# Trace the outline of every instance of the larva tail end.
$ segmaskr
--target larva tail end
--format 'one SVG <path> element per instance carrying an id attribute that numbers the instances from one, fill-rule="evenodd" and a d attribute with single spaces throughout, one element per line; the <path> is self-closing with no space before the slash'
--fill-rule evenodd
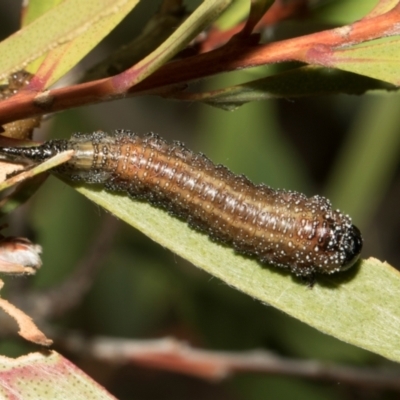
<path id="1" fill-rule="evenodd" d="M 0 149 L 0 160 L 2 160 L 12 162 L 20 162 L 25 163 L 29 160 L 32 160 L 32 148 L 30 147 L 3 147 L 1 148 Z"/>
<path id="2" fill-rule="evenodd" d="M 26 164 L 36 163 L 44 161 L 53 156 L 63 151 L 68 149 L 68 142 L 64 140 L 54 140 L 45 143 L 45 144 L 37 146 L 21 147 L 0 147 L 0 160 L 19 163 Z"/>

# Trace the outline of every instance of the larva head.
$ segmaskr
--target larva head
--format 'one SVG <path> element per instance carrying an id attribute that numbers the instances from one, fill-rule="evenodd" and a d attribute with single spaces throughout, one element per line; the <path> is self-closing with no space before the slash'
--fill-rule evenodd
<path id="1" fill-rule="evenodd" d="M 347 228 L 345 232 L 340 235 L 339 240 L 339 248 L 342 255 L 342 260 L 340 269 L 343 271 L 348 269 L 354 265 L 359 258 L 362 249 L 363 243 L 362 237 L 360 231 L 354 224 Z"/>
<path id="2" fill-rule="evenodd" d="M 328 223 L 328 229 L 324 231 L 323 238 L 322 249 L 326 252 L 327 258 L 325 261 L 326 267 L 321 271 L 328 274 L 338 271 L 343 271 L 348 269 L 355 264 L 359 257 L 362 249 L 363 242 L 361 234 L 359 230 L 352 222 L 349 216 L 343 214 L 337 210 L 325 216 Z"/>

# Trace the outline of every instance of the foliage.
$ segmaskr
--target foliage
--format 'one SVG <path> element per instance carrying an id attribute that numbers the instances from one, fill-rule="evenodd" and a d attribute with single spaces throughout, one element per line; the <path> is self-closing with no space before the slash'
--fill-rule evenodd
<path id="1" fill-rule="evenodd" d="M 340 20 L 340 27 L 265 43 L 260 41 L 259 32 L 274 24 L 297 17 L 308 8 L 306 1 L 283 2 L 262 0 L 247 2 L 243 16 L 243 7 L 231 8 L 224 13 L 230 0 L 204 0 L 189 16 L 171 12 L 180 2 L 166 1 L 141 34 L 117 57 L 113 55 L 96 69 L 89 72 L 82 82 L 56 88 L 51 86 L 75 66 L 139 4 L 138 0 L 100 1 L 31 1 L 24 10 L 21 30 L 0 43 L 0 52 L 8 55 L 0 60 L 0 78 L 5 79 L 12 73 L 24 68 L 34 74 L 28 85 L 15 95 L 0 102 L 0 123 L 5 124 L 25 118 L 47 114 L 85 105 L 150 94 L 167 99 L 212 105 L 218 109 L 209 112 L 220 121 L 234 120 L 234 114 L 221 115 L 224 110 L 235 110 L 236 115 L 244 115 L 241 106 L 248 102 L 327 95 L 396 91 L 398 85 L 400 6 L 399 1 L 383 0 L 374 3 L 356 20 Z M 398 298 L 400 279 L 398 272 L 387 264 L 371 258 L 360 262 L 356 268 L 338 276 L 322 277 L 312 289 L 282 273 L 236 254 L 232 250 L 217 244 L 160 210 L 127 197 L 82 185 L 76 190 L 168 249 L 239 290 L 343 341 L 399 362 L 400 320 Z M 359 224 L 366 226 L 368 216 L 379 199 L 375 198 L 376 185 L 381 185 L 381 193 L 394 168 L 398 134 L 395 125 L 385 130 L 385 140 L 377 140 L 371 120 L 364 128 L 362 136 L 352 135 L 327 187 L 335 204 L 349 211 Z M 240 83 L 222 83 L 222 88 L 200 90 L 187 86 L 197 80 L 243 69 Z M 271 136 L 272 157 L 271 166 L 284 161 L 293 162 L 293 154 L 280 142 Z M 220 129 L 222 135 L 212 138 L 214 145 L 220 139 L 226 147 L 229 140 L 222 131 L 233 132 L 224 122 Z M 240 151 L 253 140 L 253 132 L 235 132 L 242 135 Z M 288 166 L 287 179 L 295 175 L 301 178 L 303 171 Z M 11 196 L 3 211 L 7 212 L 20 203 Z M 254 159 L 263 139 L 255 138 Z M 286 70 L 271 69 L 271 64 L 284 63 Z M 370 160 L 385 158 L 387 163 L 378 165 Z M 160 28 L 171 33 L 166 39 L 160 36 Z M 386 106 L 381 111 L 393 115 L 397 112 Z M 354 184 L 360 184 L 360 193 L 354 194 Z M 113 76 L 103 76 L 104 71 L 112 69 Z M 264 104 L 261 113 L 269 112 Z"/>

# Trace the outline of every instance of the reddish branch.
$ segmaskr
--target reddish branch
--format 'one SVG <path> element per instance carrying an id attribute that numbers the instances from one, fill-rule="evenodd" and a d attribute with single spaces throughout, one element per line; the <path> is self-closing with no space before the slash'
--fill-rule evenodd
<path id="1" fill-rule="evenodd" d="M 308 10 L 308 0 L 293 0 L 289 2 L 282 0 L 276 0 L 255 26 L 253 32 L 259 32 L 263 29 L 287 19 L 294 17 L 300 17 L 306 14 Z M 242 31 L 246 27 L 246 22 L 243 22 L 230 29 L 222 31 L 215 27 L 210 30 L 205 40 L 200 45 L 200 52 L 203 53 L 213 50 L 225 44 L 235 35 Z"/>
<path id="2" fill-rule="evenodd" d="M 136 340 L 109 338 L 100 337 L 89 340 L 77 335 L 64 335 L 59 337 L 57 344 L 71 352 L 105 362 L 119 365 L 136 364 L 172 371 L 211 380 L 222 380 L 233 374 L 246 372 L 272 374 L 343 383 L 362 387 L 388 389 L 400 391 L 399 371 L 350 367 L 337 365 L 330 365 L 316 361 L 308 361 L 283 358 L 269 352 L 261 350 L 242 352 L 232 352 L 210 351 L 193 348 L 183 342 L 170 338 L 155 340 Z"/>
<path id="3" fill-rule="evenodd" d="M 142 72 L 134 66 L 128 70 L 116 76 L 105 79 L 39 93 L 35 91 L 22 91 L 15 96 L 0 103 L 0 124 L 36 115 L 41 115 L 83 105 L 113 100 L 127 96 L 135 96 L 147 93 L 167 95 L 168 91 L 181 90 L 182 86 L 189 82 L 224 72 L 268 64 L 295 60 L 311 64 L 330 66 L 334 55 L 334 50 L 378 38 L 400 34 L 400 5 L 396 5 L 390 12 L 370 18 L 365 18 L 351 25 L 278 42 L 262 45 L 255 44 L 238 37 L 221 48 L 202 54 L 172 62 L 162 67 L 145 80 L 133 86 Z"/>

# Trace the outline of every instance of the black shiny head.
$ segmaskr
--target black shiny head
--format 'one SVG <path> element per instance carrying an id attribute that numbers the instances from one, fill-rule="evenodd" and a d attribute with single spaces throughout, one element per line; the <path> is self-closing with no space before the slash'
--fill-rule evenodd
<path id="1" fill-rule="evenodd" d="M 360 230 L 354 225 L 352 225 L 347 233 L 344 238 L 342 244 L 345 257 L 340 270 L 346 270 L 353 266 L 359 258 L 363 245 L 363 241 Z"/>

